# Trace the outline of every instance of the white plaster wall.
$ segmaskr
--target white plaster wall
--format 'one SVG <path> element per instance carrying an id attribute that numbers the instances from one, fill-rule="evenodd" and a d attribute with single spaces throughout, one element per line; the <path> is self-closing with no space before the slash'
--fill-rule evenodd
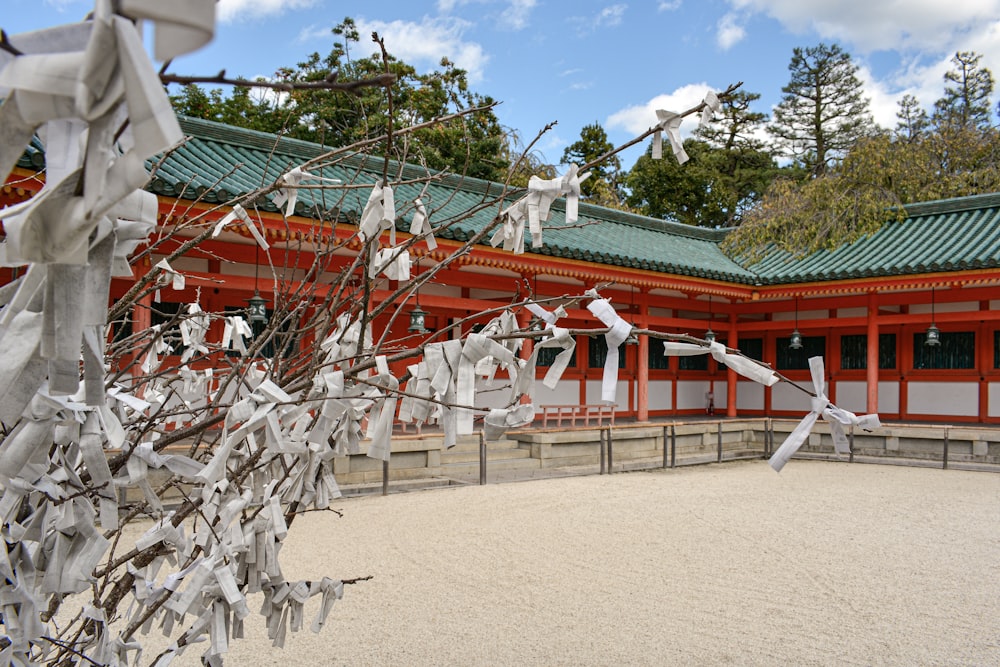
<path id="1" fill-rule="evenodd" d="M 784 382 L 780 382 L 772 387 L 772 410 L 778 411 L 809 412 L 811 409 L 810 396 L 789 384 Z M 811 390 L 811 381 L 803 380 L 800 384 Z"/>
<path id="2" fill-rule="evenodd" d="M 867 386 L 866 382 L 851 381 L 841 381 L 836 383 L 836 405 L 842 408 L 859 414 L 867 411 Z"/>
<path id="3" fill-rule="evenodd" d="M 860 414 L 867 412 L 867 382 L 855 381 L 841 381 L 836 383 L 836 405 L 847 410 Z M 879 382 L 878 389 L 878 413 L 897 414 L 899 410 L 899 384 L 894 382 Z"/>
<path id="4" fill-rule="evenodd" d="M 586 383 L 586 404 L 598 404 L 602 403 L 602 382 L 599 380 L 588 380 Z M 618 410 L 628 410 L 628 383 L 620 380 L 617 384 L 616 402 L 615 404 Z M 579 401 L 569 401 L 575 403 Z"/>
<path id="5" fill-rule="evenodd" d="M 668 410 L 672 409 L 672 381 L 650 381 L 648 389 L 648 408 L 651 410 Z"/>
<path id="6" fill-rule="evenodd" d="M 717 415 L 720 410 L 724 410 L 727 408 L 728 392 L 728 383 L 725 381 L 721 381 L 716 380 L 714 386 L 714 403 Z"/>
<path id="7" fill-rule="evenodd" d="M 544 375 L 540 375 L 535 384 L 534 402 L 536 406 L 551 405 L 574 405 L 579 403 L 579 382 L 576 380 L 565 380 L 561 381 L 552 389 L 547 388 L 542 382 Z"/>
<path id="8" fill-rule="evenodd" d="M 995 382 L 988 385 L 989 396 L 988 397 L 988 416 L 993 417 L 1000 417 L 1000 383 Z"/>
<path id="9" fill-rule="evenodd" d="M 757 382 L 752 382 L 742 381 L 737 383 L 737 402 L 738 410 L 764 410 L 764 395 L 765 387 Z"/>
<path id="10" fill-rule="evenodd" d="M 709 382 L 705 381 L 678 381 L 677 388 L 677 410 L 688 410 L 692 409 L 705 410 L 707 406 L 705 395 L 709 390 Z M 718 391 L 716 391 L 716 397 L 718 397 Z M 718 401 L 716 405 L 718 408 Z"/>
<path id="11" fill-rule="evenodd" d="M 908 412 L 912 414 L 925 414 L 959 416 L 977 416 L 979 409 L 979 388 L 977 383 L 969 382 L 912 382 L 907 385 Z"/>
<path id="12" fill-rule="evenodd" d="M 842 308 L 837 310 L 836 316 L 839 318 L 844 318 L 867 317 L 868 312 L 867 308 L 862 307 L 860 308 Z"/>

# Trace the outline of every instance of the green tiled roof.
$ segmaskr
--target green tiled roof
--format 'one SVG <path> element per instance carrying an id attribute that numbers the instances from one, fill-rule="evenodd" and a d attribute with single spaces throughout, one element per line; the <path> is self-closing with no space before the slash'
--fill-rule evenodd
<path id="1" fill-rule="evenodd" d="M 780 284 L 967 270 L 1000 268 L 1000 194 L 987 194 L 908 205 L 906 209 L 909 217 L 900 222 L 888 222 L 873 234 L 830 251 L 821 251 L 799 258 L 780 250 L 773 250 L 761 261 L 749 267 L 759 278 L 760 284 Z"/>
<path id="2" fill-rule="evenodd" d="M 755 275 L 721 253 L 717 246 L 726 232 L 693 227 L 581 203 L 579 223 L 566 227 L 562 198 L 552 206 L 552 214 L 544 229 L 544 246 L 527 252 L 681 275 L 752 284 Z M 207 121 L 183 118 L 180 127 L 191 138 L 161 165 L 151 186 L 157 194 L 192 199 L 201 196 L 208 202 L 225 202 L 235 195 L 247 193 L 272 182 L 293 167 L 330 150 L 315 144 L 232 127 Z M 497 203 L 467 215 L 503 192 L 499 184 L 451 175 L 425 184 L 396 187 L 397 210 L 401 215 L 400 228 L 407 228 L 413 211 L 407 204 L 420 195 L 431 214 L 434 225 L 456 221 L 438 236 L 462 241 L 469 238 L 493 220 L 502 207 Z M 300 190 L 295 212 L 306 217 L 319 210 L 341 221 L 356 221 L 370 192 L 367 188 L 346 190 Z M 354 154 L 323 170 L 321 176 L 341 179 L 345 183 L 373 184 L 381 175 L 383 160 Z M 428 176 L 420 166 L 390 164 L 391 179 L 410 180 Z M 256 202 L 261 209 L 277 210 L 267 197 Z"/>
<path id="3" fill-rule="evenodd" d="M 754 265 L 744 267 L 724 255 L 717 246 L 727 232 L 683 225 L 581 203 L 579 223 L 568 228 L 564 221 L 564 199 L 557 200 L 544 231 L 544 246 L 526 252 L 748 285 L 771 285 L 1000 267 L 1000 193 L 908 205 L 906 221 L 887 223 L 874 234 L 831 251 L 820 251 L 801 258 L 776 248 Z M 163 196 L 222 203 L 271 183 L 291 168 L 329 151 L 328 147 L 197 119 L 181 118 L 181 128 L 190 139 L 161 163 L 150 188 Z M 433 224 L 454 223 L 437 236 L 463 241 L 494 220 L 502 205 L 497 202 L 485 207 L 503 191 L 499 184 L 449 174 L 426 183 L 397 186 L 396 193 L 400 229 L 407 228 L 413 212 L 410 202 L 419 195 L 428 207 Z M 321 212 L 326 218 L 346 222 L 357 221 L 369 193 L 368 187 L 342 190 L 300 190 L 296 213 L 308 217 Z M 345 183 L 372 184 L 381 176 L 383 160 L 354 154 L 321 171 L 323 176 L 341 179 Z M 428 173 L 420 167 L 390 163 L 390 180 L 424 179 Z M 43 148 L 35 139 L 18 164 L 25 168 L 40 168 L 44 162 Z M 277 211 L 267 196 L 255 202 L 263 210 Z"/>

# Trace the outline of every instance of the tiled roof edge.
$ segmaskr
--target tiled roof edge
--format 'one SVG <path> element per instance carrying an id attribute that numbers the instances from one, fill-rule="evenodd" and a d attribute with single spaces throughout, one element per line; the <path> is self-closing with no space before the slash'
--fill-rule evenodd
<path id="1" fill-rule="evenodd" d="M 904 208 L 908 215 L 912 217 L 928 215 L 933 215 L 1000 206 L 1000 193 L 991 193 L 924 202 L 906 204 Z"/>
<path id="2" fill-rule="evenodd" d="M 259 150 L 272 151 L 312 159 L 337 148 L 250 129 L 234 127 L 213 121 L 180 116 L 179 121 L 183 132 L 197 137 Z M 732 230 L 703 228 L 634 214 L 581 202 L 579 208 L 581 215 L 611 222 L 626 224 L 659 232 L 718 243 Z M 483 195 L 498 196 L 503 193 L 503 184 L 449 172 L 440 181 L 444 185 Z M 421 167 L 409 164 L 400 165 L 396 160 L 390 160 L 390 172 L 402 174 L 404 178 L 412 179 L 427 175 L 428 171 Z M 380 169 L 383 159 L 359 154 L 348 157 L 346 161 L 359 168 L 376 171 L 375 164 Z M 518 188 L 508 188 L 508 196 L 513 198 L 524 192 Z M 558 200 L 553 205 L 554 209 L 564 211 L 564 201 Z"/>

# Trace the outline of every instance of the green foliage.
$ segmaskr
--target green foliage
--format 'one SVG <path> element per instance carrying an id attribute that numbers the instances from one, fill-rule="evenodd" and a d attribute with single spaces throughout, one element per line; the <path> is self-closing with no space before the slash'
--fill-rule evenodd
<path id="1" fill-rule="evenodd" d="M 970 51 L 956 53 L 952 60 L 954 68 L 943 75 L 946 83 L 944 94 L 935 104 L 934 120 L 937 127 L 942 128 L 950 126 L 969 127 L 984 130 L 991 126 L 991 114 L 990 101 L 994 88 L 994 79 L 990 70 L 980 66 L 981 55 Z"/>
<path id="2" fill-rule="evenodd" d="M 835 45 L 820 44 L 814 47 L 794 49 L 789 68 L 791 75 L 790 82 L 782 89 L 784 96 L 774 111 L 772 123 L 767 127 L 778 145 L 812 175 L 821 175 L 860 138 L 872 132 L 874 125 L 869 109 L 869 100 L 863 96 L 862 84 L 857 75 L 858 68 L 848 54 Z"/>
<path id="3" fill-rule="evenodd" d="M 917 99 L 913 95 L 905 94 L 898 104 L 896 134 L 897 138 L 906 141 L 916 141 L 926 133 L 930 126 L 930 122 L 926 111 L 921 108 Z"/>
<path id="4" fill-rule="evenodd" d="M 462 109 L 490 104 L 492 99 L 469 90 L 466 72 L 444 58 L 439 69 L 424 75 L 390 55 L 387 68 L 381 57 L 351 58 L 351 50 L 360 41 L 353 19 L 347 18 L 331 32 L 339 39 L 325 57 L 315 52 L 294 67 L 281 67 L 273 79 L 285 82 L 349 81 L 375 78 L 387 70 L 396 76 L 391 101 L 383 88 L 362 88 L 353 95 L 329 90 L 297 89 L 289 93 L 257 93 L 260 89 L 237 87 L 225 98 L 219 90 L 207 91 L 190 85 L 171 98 L 178 113 L 225 122 L 236 126 L 270 132 L 279 132 L 292 137 L 338 147 L 385 135 L 390 124 L 397 129 L 435 119 Z M 493 180 L 504 180 L 509 163 L 504 158 L 505 135 L 493 111 L 486 110 L 420 130 L 394 142 L 392 158 L 420 163 L 432 168 Z"/>
<path id="5" fill-rule="evenodd" d="M 744 213 L 758 202 L 768 186 L 780 172 L 772 156 L 758 137 L 758 131 L 766 119 L 766 115 L 750 111 L 750 105 L 760 95 L 741 91 L 724 103 L 720 118 L 695 133 L 698 138 L 686 140 L 684 146 L 691 159 L 682 166 L 673 159 L 653 160 L 649 151 L 637 161 L 624 180 L 629 192 L 626 202 L 633 210 L 648 215 L 700 226 L 732 226 L 738 223 Z"/>
<path id="6" fill-rule="evenodd" d="M 779 180 L 774 183 L 759 206 L 747 215 L 739 229 L 726 239 L 722 248 L 730 255 L 748 263 L 758 260 L 771 248 L 780 248 L 799 256 L 823 249 L 831 249 L 874 232 L 885 222 L 906 217 L 902 204 L 1000 191 L 1000 132 L 992 128 L 982 131 L 973 128 L 953 126 L 915 139 L 884 133 L 860 140 L 837 166 L 825 175 L 806 181 Z"/>
<path id="7" fill-rule="evenodd" d="M 619 194 L 620 184 L 619 184 L 621 164 L 618 156 L 614 156 L 589 169 L 591 175 L 581 185 L 581 193 L 583 197 L 595 203 L 599 200 L 619 202 L 621 198 Z M 609 140 L 606 132 L 598 122 L 582 127 L 580 139 L 565 148 L 561 161 L 564 165 L 574 163 L 581 166 L 591 162 L 613 150 L 614 146 Z"/>

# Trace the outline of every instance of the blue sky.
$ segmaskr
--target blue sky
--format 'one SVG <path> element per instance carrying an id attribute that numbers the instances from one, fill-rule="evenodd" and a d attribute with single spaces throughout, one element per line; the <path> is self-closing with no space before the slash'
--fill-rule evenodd
<path id="1" fill-rule="evenodd" d="M 469 71 L 473 89 L 503 101 L 496 111 L 502 123 L 529 140 L 548 122 L 559 122 L 539 143 L 546 160 L 555 163 L 586 123 L 601 122 L 616 145 L 626 142 L 655 123 L 655 109 L 679 110 L 701 101 L 707 88 L 720 89 L 741 80 L 745 90 L 762 94 L 757 109 L 769 114 L 789 78 L 788 65 L 794 47 L 836 42 L 851 53 L 858 65 L 877 121 L 888 128 L 895 124 L 896 103 L 905 92 L 915 95 L 928 109 L 943 91 L 942 77 L 957 49 L 983 53 L 985 65 L 1000 76 L 1000 0 L 616 0 L 381 0 L 220 0 L 216 40 L 202 51 L 177 60 L 171 70 L 180 74 L 213 74 L 224 67 L 231 76 L 268 76 L 282 65 L 293 65 L 314 51 L 325 55 L 333 41 L 330 29 L 348 15 L 357 20 L 365 49 L 372 30 L 382 34 L 391 53 L 425 71 L 446 56 Z M 9 34 L 77 20 L 93 7 L 93 0 L 1 0 L 0 24 Z M 627 168 L 642 151 L 636 147 L 623 157 Z"/>

